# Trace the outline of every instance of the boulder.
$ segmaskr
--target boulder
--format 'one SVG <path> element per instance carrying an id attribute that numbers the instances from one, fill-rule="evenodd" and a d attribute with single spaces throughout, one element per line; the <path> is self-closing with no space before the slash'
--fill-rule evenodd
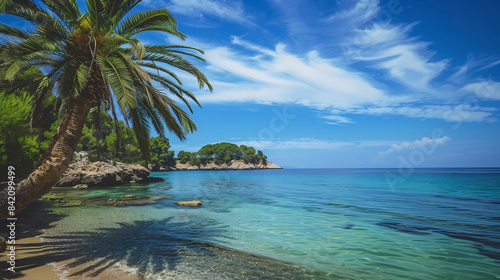
<path id="1" fill-rule="evenodd" d="M 72 187 L 74 189 L 83 189 L 88 188 L 88 185 L 86 184 L 79 184 Z"/>
<path id="2" fill-rule="evenodd" d="M 190 201 L 182 201 L 175 203 L 180 206 L 193 207 L 197 207 L 202 206 L 202 202 L 198 200 L 194 200 Z"/>
<path id="3" fill-rule="evenodd" d="M 69 167 L 56 185 L 56 187 L 70 187 L 74 186 L 80 188 L 84 188 L 84 186 L 90 187 L 107 186 L 123 184 L 127 184 L 132 181 L 141 182 L 149 176 L 149 172 L 148 169 L 140 165 L 128 164 L 117 162 L 91 162 L 84 158 L 83 159 L 74 161 Z"/>

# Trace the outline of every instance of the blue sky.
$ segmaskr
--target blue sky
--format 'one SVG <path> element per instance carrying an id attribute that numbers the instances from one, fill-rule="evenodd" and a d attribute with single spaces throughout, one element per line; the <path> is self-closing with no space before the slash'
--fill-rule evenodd
<path id="1" fill-rule="evenodd" d="M 204 144 L 225 141 L 250 145 L 264 151 L 271 161 L 286 167 L 425 167 L 500 166 L 499 126 L 500 74 L 500 27 L 495 13 L 500 7 L 499 1 L 414 1 L 406 0 L 290 1 L 270 0 L 252 1 L 177 0 L 173 1 L 143 1 L 143 8 L 168 7 L 178 19 L 179 28 L 190 38 L 184 43 L 204 49 L 207 64 L 199 64 L 214 86 L 214 92 L 196 91 L 194 81 L 185 75 L 185 85 L 195 91 L 203 107 L 192 115 L 200 129 L 183 143 L 170 136 L 173 149 L 195 151 Z M 172 43 L 172 38 L 150 38 Z"/>
<path id="2" fill-rule="evenodd" d="M 205 49 L 206 63 L 197 63 L 215 88 L 213 93 L 198 89 L 195 80 L 186 74 L 179 73 L 185 87 L 195 92 L 203 108 L 195 110 L 193 117 L 199 129 L 182 142 L 170 135 L 173 150 L 195 151 L 205 144 L 225 141 L 253 146 L 263 151 L 271 161 L 285 167 L 327 168 L 356 167 L 500 167 L 500 127 L 499 123 L 500 87 L 500 26 L 497 19 L 500 2 L 495 0 L 475 1 L 359 0 L 313 1 L 257 0 L 250 1 L 230 0 L 144 0 L 136 9 L 169 8 L 178 20 L 179 29 L 189 37 L 183 44 Z M 148 43 L 180 43 L 172 38 L 153 33 L 140 38 Z"/>

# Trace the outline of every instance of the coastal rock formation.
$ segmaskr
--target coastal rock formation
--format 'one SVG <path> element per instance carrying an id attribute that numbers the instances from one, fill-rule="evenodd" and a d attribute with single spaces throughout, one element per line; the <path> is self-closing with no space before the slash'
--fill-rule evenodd
<path id="1" fill-rule="evenodd" d="M 182 164 L 178 160 L 175 167 L 161 166 L 157 164 L 148 166 L 150 170 L 154 172 L 157 171 L 163 171 L 186 170 L 239 170 L 262 169 L 281 169 L 283 168 L 271 162 L 267 161 L 266 164 L 260 163 L 256 164 L 246 163 L 242 160 L 232 160 L 230 164 L 224 163 L 220 165 L 216 165 L 216 164 L 212 162 L 205 165 L 195 166 L 191 165 L 188 163 Z"/>
<path id="2" fill-rule="evenodd" d="M 115 162 L 110 163 L 106 162 L 91 162 L 84 158 L 84 159 L 74 161 L 69 167 L 56 185 L 56 187 L 68 187 L 79 186 L 80 189 L 86 185 L 89 187 L 106 186 L 124 184 L 132 182 L 140 182 L 146 179 L 150 174 L 149 170 L 142 166 L 138 165 Z"/>
<path id="3" fill-rule="evenodd" d="M 190 201 L 182 201 L 175 203 L 180 206 L 193 207 L 198 207 L 202 205 L 202 202 L 198 200 L 194 200 Z"/>

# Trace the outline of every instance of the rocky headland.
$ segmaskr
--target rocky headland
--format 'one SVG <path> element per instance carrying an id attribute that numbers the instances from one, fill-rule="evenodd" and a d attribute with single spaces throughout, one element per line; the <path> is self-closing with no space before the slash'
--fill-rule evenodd
<path id="1" fill-rule="evenodd" d="M 188 163 L 183 164 L 177 161 L 175 167 L 157 165 L 148 165 L 149 169 L 153 172 L 160 171 L 173 171 L 196 170 L 240 170 L 263 169 L 281 169 L 283 168 L 271 162 L 267 161 L 265 164 L 263 163 L 254 164 L 250 163 L 246 163 L 242 160 L 232 160 L 230 164 L 225 163 L 218 165 L 212 162 L 205 165 L 191 165 Z"/>

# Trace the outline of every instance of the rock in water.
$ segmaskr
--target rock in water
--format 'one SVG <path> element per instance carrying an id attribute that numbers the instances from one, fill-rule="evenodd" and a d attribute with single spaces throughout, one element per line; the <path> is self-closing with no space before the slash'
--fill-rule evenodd
<path id="1" fill-rule="evenodd" d="M 149 172 L 148 169 L 140 165 L 128 164 L 117 162 L 91 162 L 84 158 L 84 159 L 71 163 L 67 170 L 56 185 L 56 187 L 63 187 L 80 186 L 81 189 L 85 184 L 89 187 L 118 185 L 130 183 L 130 181 L 140 182 L 149 176 Z"/>
<path id="2" fill-rule="evenodd" d="M 202 206 L 202 202 L 198 200 L 194 200 L 190 201 L 182 201 L 175 203 L 180 206 L 193 207 L 197 207 Z"/>

